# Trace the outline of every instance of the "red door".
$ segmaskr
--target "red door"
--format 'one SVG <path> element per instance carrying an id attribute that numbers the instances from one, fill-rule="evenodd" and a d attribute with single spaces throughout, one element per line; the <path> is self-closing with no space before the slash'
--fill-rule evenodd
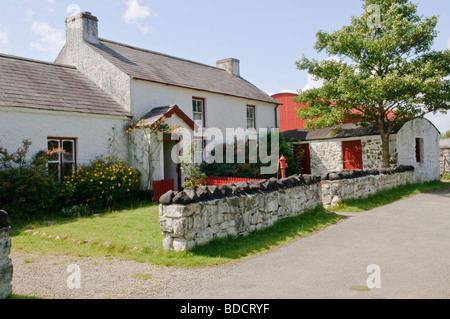
<path id="1" fill-rule="evenodd" d="M 356 140 L 358 141 L 347 141 L 342 143 L 343 145 L 344 168 L 346 170 L 363 169 L 362 149 L 362 145 L 360 140 Z"/>
<path id="2" fill-rule="evenodd" d="M 300 161 L 300 164 L 303 169 L 302 172 L 304 174 L 311 174 L 311 158 L 309 144 L 304 144 L 300 145 L 294 145 L 294 157 L 297 161 L 300 153 L 303 152 L 303 156 Z"/>

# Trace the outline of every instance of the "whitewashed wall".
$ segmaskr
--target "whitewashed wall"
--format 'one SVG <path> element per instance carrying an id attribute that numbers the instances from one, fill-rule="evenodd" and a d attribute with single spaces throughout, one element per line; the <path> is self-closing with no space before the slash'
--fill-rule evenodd
<path id="1" fill-rule="evenodd" d="M 344 170 L 342 142 L 357 140 L 361 140 L 362 147 L 363 169 L 382 168 L 381 136 L 362 136 L 364 137 L 340 138 L 314 141 L 310 142 L 311 162 L 311 166 L 312 174 L 317 175 L 322 175 L 328 172 Z M 390 147 L 391 163 L 395 165 L 397 158 L 397 150 L 396 137 L 394 134 L 390 139 Z"/>
<path id="2" fill-rule="evenodd" d="M 7 148 L 9 152 L 14 152 L 21 146 L 24 139 L 31 139 L 33 145 L 31 146 L 29 159 L 40 151 L 47 150 L 47 137 L 56 137 L 77 138 L 77 164 L 87 164 L 92 160 L 99 156 L 116 156 L 129 161 L 129 156 L 127 139 L 124 133 L 124 127 L 129 119 L 125 117 L 119 117 L 63 112 L 44 111 L 13 107 L 0 107 L 0 146 Z M 110 138 L 112 138 L 114 147 L 110 147 Z M 112 128 L 116 128 L 115 132 Z"/>
<path id="3" fill-rule="evenodd" d="M 405 124 L 397 135 L 398 165 L 411 165 L 415 167 L 416 182 L 424 182 L 436 180 L 440 179 L 440 161 L 439 132 L 433 124 L 428 119 L 416 119 Z M 423 138 L 424 141 L 423 146 L 423 156 L 424 154 L 423 162 L 419 163 L 416 160 L 416 138 Z"/>
<path id="4" fill-rule="evenodd" d="M 131 97 L 132 113 L 134 117 L 139 118 L 145 115 L 152 109 L 156 107 L 171 105 L 175 104 L 188 116 L 193 119 L 192 98 L 195 97 L 204 98 L 206 106 L 206 127 L 211 127 L 218 128 L 225 132 L 226 128 L 242 128 L 247 129 L 247 105 L 255 105 L 256 109 L 256 122 L 257 128 L 275 127 L 275 104 L 273 104 L 218 94 L 199 91 L 138 80 L 132 80 L 131 85 Z"/>

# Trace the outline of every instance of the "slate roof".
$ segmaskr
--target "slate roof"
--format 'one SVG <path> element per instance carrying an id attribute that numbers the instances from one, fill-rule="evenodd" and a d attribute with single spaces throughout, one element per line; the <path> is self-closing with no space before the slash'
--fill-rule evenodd
<path id="1" fill-rule="evenodd" d="M 443 149 L 450 149 L 450 139 L 440 139 L 440 148 Z"/>
<path id="2" fill-rule="evenodd" d="M 375 135 L 379 135 L 378 129 L 374 126 L 369 126 L 365 127 L 359 126 L 351 123 L 337 126 L 313 130 L 305 129 L 291 130 L 283 133 L 284 138 L 288 141 L 292 140 L 299 141 L 307 141 L 322 140 L 339 138 L 358 137 Z M 402 125 L 395 128 L 392 133 L 395 134 L 402 128 Z M 339 129 L 336 134 L 332 134 L 337 128 Z"/>
<path id="3" fill-rule="evenodd" d="M 108 115 L 119 116 L 132 116 L 126 110 L 81 73 L 75 67 L 26 59 L 18 57 L 0 54 L 0 106 L 21 107 L 46 110 Z"/>
<path id="4" fill-rule="evenodd" d="M 277 104 L 281 104 L 279 102 L 250 83 L 243 78 L 234 76 L 226 71 L 219 68 L 171 56 L 153 51 L 143 49 L 103 39 L 99 39 L 100 45 L 88 43 L 93 49 L 123 72 L 132 78 L 197 90 L 222 94 L 254 100 Z"/>

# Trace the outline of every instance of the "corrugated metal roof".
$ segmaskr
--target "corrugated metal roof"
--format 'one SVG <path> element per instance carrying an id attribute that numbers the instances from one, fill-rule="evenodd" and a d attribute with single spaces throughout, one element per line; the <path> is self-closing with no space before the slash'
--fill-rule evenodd
<path id="1" fill-rule="evenodd" d="M 126 74 L 135 79 L 143 80 L 181 87 L 222 94 L 271 103 L 278 104 L 280 103 L 244 79 L 233 75 L 222 69 L 215 67 L 171 56 L 156 52 L 134 47 L 100 38 L 100 45 L 88 43 L 93 49 Z"/>
<path id="2" fill-rule="evenodd" d="M 37 109 L 107 115 L 120 116 L 132 116 L 126 110 L 81 73 L 76 68 L 69 66 L 26 59 L 18 57 L 0 54 L 0 105 L 12 107 L 21 107 Z"/>

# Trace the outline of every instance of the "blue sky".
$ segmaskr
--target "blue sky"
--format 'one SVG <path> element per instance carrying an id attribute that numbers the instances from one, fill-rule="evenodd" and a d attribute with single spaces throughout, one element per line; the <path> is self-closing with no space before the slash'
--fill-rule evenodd
<path id="1" fill-rule="evenodd" d="M 210 0 L 67 0 L 0 0 L 0 52 L 45 61 L 53 61 L 65 41 L 65 18 L 80 10 L 89 11 L 99 18 L 99 29 L 100 37 L 212 65 L 218 60 L 232 57 L 241 60 L 241 75 L 267 93 L 277 93 L 283 91 L 297 91 L 313 85 L 305 71 L 296 70 L 295 63 L 303 54 L 310 58 L 327 58 L 313 50 L 317 30 L 333 31 L 349 24 L 351 16 L 362 14 L 362 2 L 358 0 L 281 0 L 277 1 L 255 0 L 226 1 Z M 419 12 L 426 16 L 440 14 L 438 28 L 440 32 L 433 49 L 440 50 L 450 48 L 450 4 L 448 0 L 412 0 L 419 5 Z M 450 114 L 429 117 L 441 131 L 450 130 Z"/>

